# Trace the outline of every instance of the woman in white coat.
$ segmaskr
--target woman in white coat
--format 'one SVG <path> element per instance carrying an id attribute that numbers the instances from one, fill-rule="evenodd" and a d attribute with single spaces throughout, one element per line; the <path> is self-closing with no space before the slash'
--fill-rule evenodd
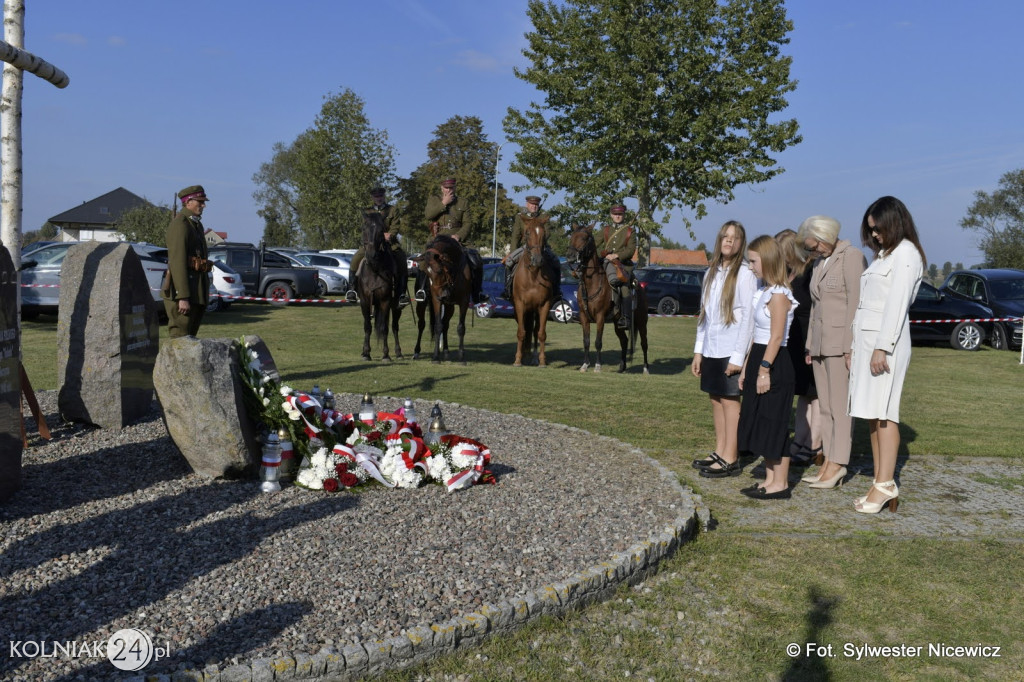
<path id="1" fill-rule="evenodd" d="M 876 513 L 889 504 L 891 512 L 896 510 L 899 491 L 894 479 L 896 459 L 900 441 L 898 425 L 901 393 L 911 354 L 908 311 L 920 285 L 926 261 L 912 217 L 903 203 L 894 197 L 886 196 L 875 201 L 866 211 L 861 226 L 862 241 L 877 255 L 861 276 L 859 305 L 853 321 L 853 340 L 850 364 L 849 410 L 851 416 L 868 420 L 875 478 L 867 495 L 856 500 L 856 512 Z"/>

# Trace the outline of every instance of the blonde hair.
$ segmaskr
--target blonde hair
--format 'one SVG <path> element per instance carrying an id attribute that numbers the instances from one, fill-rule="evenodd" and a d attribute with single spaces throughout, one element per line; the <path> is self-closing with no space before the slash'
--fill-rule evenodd
<path id="1" fill-rule="evenodd" d="M 720 229 L 717 236 L 713 253 L 703 284 L 701 311 L 697 323 L 703 322 L 705 318 L 705 307 L 710 293 L 711 285 L 719 267 L 724 265 L 728 268 L 719 303 L 721 317 L 727 326 L 737 322 L 733 310 L 737 277 L 744 262 L 744 257 L 747 250 L 745 229 L 739 221 L 727 221 Z M 721 248 L 722 242 L 729 228 L 733 228 L 739 241 L 738 248 L 734 256 L 727 263 L 722 253 Z"/>
<path id="2" fill-rule="evenodd" d="M 749 245 L 748 250 L 758 253 L 761 259 L 762 280 L 765 284 L 770 286 L 781 285 L 790 288 L 785 259 L 780 245 L 772 236 L 762 235 L 757 238 Z"/>
<path id="3" fill-rule="evenodd" d="M 775 239 L 779 244 L 787 269 L 794 277 L 803 274 L 812 262 L 807 257 L 807 253 L 803 246 L 798 242 L 797 233 L 790 229 L 784 229 L 775 235 Z"/>
<path id="4" fill-rule="evenodd" d="M 840 230 L 840 225 L 839 221 L 831 217 L 823 215 L 816 215 L 808 218 L 803 221 L 798 229 L 797 238 L 801 243 L 805 241 L 809 238 L 819 242 L 823 242 L 832 245 L 837 243 Z"/>

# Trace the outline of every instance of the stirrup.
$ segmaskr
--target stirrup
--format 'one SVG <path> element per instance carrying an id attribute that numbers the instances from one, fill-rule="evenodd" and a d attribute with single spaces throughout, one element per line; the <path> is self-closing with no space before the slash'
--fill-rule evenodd
<path id="1" fill-rule="evenodd" d="M 410 300 L 407 292 L 403 292 L 398 298 L 398 302 L 400 306 L 406 306 L 410 304 Z"/>
<path id="2" fill-rule="evenodd" d="M 358 295 L 356 291 L 350 288 L 345 294 L 345 299 L 347 302 L 354 303 L 358 302 Z"/>
<path id="3" fill-rule="evenodd" d="M 417 302 L 422 302 L 426 301 L 426 294 L 425 290 L 421 289 L 417 289 L 415 292 L 414 297 Z"/>

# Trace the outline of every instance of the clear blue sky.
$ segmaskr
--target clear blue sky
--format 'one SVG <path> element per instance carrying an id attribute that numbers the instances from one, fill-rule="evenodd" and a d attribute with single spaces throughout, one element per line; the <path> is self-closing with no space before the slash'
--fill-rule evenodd
<path id="1" fill-rule="evenodd" d="M 258 241 L 263 227 L 252 198 L 252 175 L 270 156 L 274 142 L 290 142 L 313 122 L 325 95 L 348 87 L 364 99 L 372 126 L 388 130 L 403 177 L 423 162 L 434 128 L 454 115 L 478 115 L 492 141 L 503 141 L 501 122 L 507 108 L 541 98 L 512 74 L 513 65 L 525 66 L 526 0 L 479 1 L 377 0 L 373 2 L 240 0 L 156 2 L 135 0 L 26 0 L 26 48 L 68 72 L 72 83 L 64 91 L 26 74 L 24 97 L 24 230 L 37 229 L 50 217 L 120 186 L 161 204 L 170 202 L 178 188 L 203 183 L 211 197 L 204 223 L 239 240 Z M 867 204 L 885 193 L 900 197 L 914 214 L 930 262 L 979 262 L 974 236 L 957 226 L 977 189 L 992 191 L 1003 172 L 1024 166 L 1024 91 L 1022 85 L 1024 5 L 1016 0 L 961 1 L 899 0 L 848 2 L 800 0 L 786 4 L 795 28 L 786 52 L 794 58 L 792 76 L 800 82 L 785 115 L 799 119 L 804 142 L 778 156 L 787 172 L 770 182 L 738 189 L 734 203 L 710 206 L 710 215 L 694 225 L 697 240 L 712 244 L 718 227 L 728 218 L 743 221 L 750 237 L 798 225 L 803 218 L 820 212 L 842 221 L 842 236 L 857 242 L 859 221 Z M 507 170 L 513 147 L 503 147 L 498 177 L 507 187 L 524 181 Z M 677 211 L 665 234 L 692 247 Z"/>

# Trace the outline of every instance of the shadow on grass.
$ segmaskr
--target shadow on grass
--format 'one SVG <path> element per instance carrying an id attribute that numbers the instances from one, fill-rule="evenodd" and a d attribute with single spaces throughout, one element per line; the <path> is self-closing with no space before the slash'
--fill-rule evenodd
<path id="1" fill-rule="evenodd" d="M 806 626 L 804 640 L 788 646 L 799 646 L 800 650 L 780 676 L 780 680 L 796 682 L 823 682 L 833 679 L 825 663 L 826 653 L 818 650 L 815 644 L 822 641 L 822 632 L 833 620 L 832 612 L 841 599 L 836 596 L 825 596 L 817 586 L 813 585 L 807 589 L 810 607 L 806 615 Z"/>

